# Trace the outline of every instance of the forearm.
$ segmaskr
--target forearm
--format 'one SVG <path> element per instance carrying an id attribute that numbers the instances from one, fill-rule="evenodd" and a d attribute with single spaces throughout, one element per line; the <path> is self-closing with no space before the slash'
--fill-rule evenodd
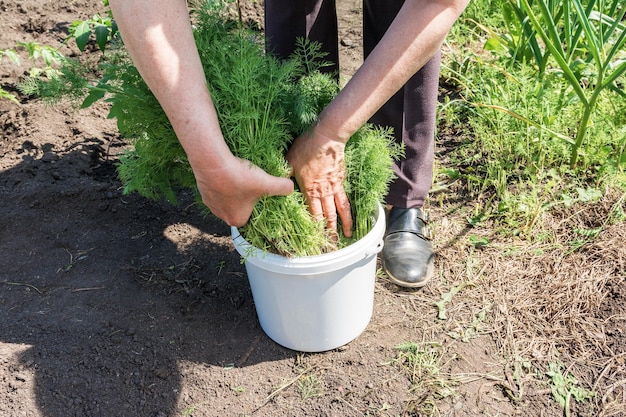
<path id="1" fill-rule="evenodd" d="M 128 51 L 135 65 L 166 113 L 182 145 L 185 149 L 193 165 L 195 159 L 213 158 L 216 165 L 232 156 L 223 140 L 216 113 L 206 83 L 202 67 L 193 36 L 186 3 L 182 0 L 111 0 L 110 5 Z"/>
<path id="2" fill-rule="evenodd" d="M 322 133 L 337 140 L 344 142 L 355 132 L 425 64 L 439 49 L 451 27 L 467 4 L 469 0 L 407 0 L 385 35 L 354 76 L 331 104 L 322 112 L 318 126 Z"/>
<path id="3" fill-rule="evenodd" d="M 273 177 L 247 161 L 235 157 L 228 148 L 223 138 L 216 111 L 207 88 L 205 76 L 195 42 L 185 0 L 110 0 L 110 4 L 127 49 L 135 65 L 165 111 L 180 142 L 186 152 L 195 176 L 198 189 L 203 201 L 212 213 L 230 225 L 241 227 L 247 222 L 257 201 L 263 196 L 286 195 L 293 191 L 293 184 L 290 179 Z"/>

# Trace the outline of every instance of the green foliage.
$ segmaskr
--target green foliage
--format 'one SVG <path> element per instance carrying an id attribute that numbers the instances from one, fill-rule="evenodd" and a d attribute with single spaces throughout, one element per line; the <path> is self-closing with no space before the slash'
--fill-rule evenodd
<path id="1" fill-rule="evenodd" d="M 537 21 L 533 22 L 523 0 L 499 2 L 479 0 L 468 8 L 465 17 L 451 33 L 451 41 L 460 46 L 447 58 L 442 73 L 447 84 L 458 89 L 441 108 L 442 118 L 452 124 L 464 123 L 469 138 L 452 151 L 452 164 L 479 202 L 471 218 L 473 227 L 487 220 L 495 220 L 503 233 L 529 236 L 542 219 L 544 212 L 569 203 L 568 196 L 576 194 L 576 188 L 602 190 L 606 187 L 625 187 L 624 166 L 626 162 L 626 102 L 623 89 L 626 64 L 623 17 L 626 4 L 613 1 L 584 1 L 581 8 L 571 2 L 547 1 L 527 3 Z M 495 9 L 501 9 L 496 20 L 491 14 Z M 478 53 L 481 46 L 489 53 Z"/>
<path id="2" fill-rule="evenodd" d="M 311 398 L 318 397 L 323 395 L 323 387 L 321 382 L 316 375 L 308 374 L 298 379 L 297 386 L 301 396 L 301 400 L 306 400 Z"/>
<path id="3" fill-rule="evenodd" d="M 253 163 L 272 175 L 286 177 L 290 175 L 290 169 L 284 156 L 292 140 L 317 120 L 317 116 L 339 91 L 337 83 L 330 77 L 319 72 L 318 46 L 303 43 L 299 53 L 287 61 L 281 61 L 264 53 L 262 40 L 260 36 L 225 18 L 208 5 L 197 10 L 194 33 L 195 39 L 226 143 L 234 154 Z M 109 117 L 116 119 L 120 133 L 131 140 L 135 147 L 120 158 L 119 174 L 126 192 L 136 192 L 153 199 L 164 197 L 174 204 L 180 188 L 193 188 L 200 203 L 194 176 L 184 152 L 163 110 L 122 49 L 119 53 L 108 51 L 100 81 L 90 81 L 93 69 L 79 62 L 68 60 L 61 69 L 61 75 L 50 80 L 32 78 L 21 85 L 25 92 L 38 94 L 51 100 L 69 98 L 85 107 L 97 100 L 105 99 L 111 103 Z M 248 224 L 239 230 L 252 245 L 264 250 L 289 256 L 315 255 L 337 248 L 337 244 L 330 236 L 323 223 L 312 218 L 305 205 L 303 195 L 298 190 L 286 197 L 264 197 L 256 204 Z M 392 146 L 388 132 L 365 125 L 347 144 L 345 160 L 347 175 L 346 190 L 354 208 L 355 240 L 360 238 L 371 229 L 372 220 L 393 176 L 392 161 L 401 152 Z M 350 244 L 351 240 L 341 238 L 340 244 Z"/>
<path id="4" fill-rule="evenodd" d="M 47 45 L 42 45 L 36 42 L 18 42 L 15 48 L 7 49 L 0 51 L 0 58 L 6 56 L 17 65 L 20 65 L 21 61 L 18 51 L 22 49 L 27 53 L 28 59 L 34 62 L 42 60 L 46 67 L 41 68 L 31 69 L 31 75 L 38 75 L 47 71 L 45 70 L 59 64 L 63 58 L 62 54 L 55 48 Z"/>
<path id="5" fill-rule="evenodd" d="M 55 66 L 59 65 L 63 58 L 62 54 L 55 48 L 47 45 L 41 45 L 36 42 L 20 42 L 13 48 L 0 50 L 0 59 L 6 57 L 16 65 L 20 65 L 21 61 L 19 53 L 22 50 L 26 52 L 29 60 L 34 64 L 29 71 L 30 77 L 36 77 L 45 76 L 49 78 L 53 77 L 56 73 Z M 4 98 L 19 104 L 16 96 L 0 88 L 0 99 Z M 35 64 L 40 61 L 44 61 L 45 67 L 40 67 Z"/>
<path id="6" fill-rule="evenodd" d="M 337 83 L 329 76 L 319 72 L 320 64 L 319 48 L 313 44 L 301 43 L 299 50 L 289 62 L 281 62 L 263 53 L 261 40 L 250 33 L 220 20 L 216 22 L 213 14 L 205 11 L 199 15 L 196 40 L 212 95 L 216 105 L 225 139 L 235 154 L 254 163 L 273 175 L 287 176 L 289 171 L 284 155 L 293 137 L 298 136 L 317 120 L 317 116 L 339 91 Z M 313 220 L 305 207 L 301 193 L 295 192 L 289 196 L 264 198 L 255 207 L 251 220 L 241 230 L 247 240 L 256 247 L 286 255 L 294 254 L 298 256 L 318 254 L 335 248 L 322 223 Z M 386 188 L 393 175 L 391 165 L 396 154 L 389 145 L 388 135 L 367 126 L 362 129 L 349 141 L 346 151 L 346 190 L 353 206 L 356 225 L 369 225 L 355 229 L 355 239 L 360 238 L 371 229 L 371 218 L 386 192 Z M 377 189 L 373 183 L 367 193 L 355 180 L 365 177 L 380 184 Z M 364 168 L 362 158 L 371 164 Z M 373 142 L 383 145 L 377 148 Z M 285 222 L 292 217 L 294 222 Z"/>
<path id="7" fill-rule="evenodd" d="M 90 20 L 76 20 L 72 22 L 69 28 L 69 34 L 66 40 L 73 39 L 82 53 L 91 39 L 94 39 L 100 50 L 104 52 L 108 43 L 114 39 L 118 34 L 118 29 L 111 12 L 109 8 L 109 0 L 103 0 L 103 5 L 108 8 L 104 16 L 99 13 L 95 14 Z"/>
<path id="8" fill-rule="evenodd" d="M 14 49 L 6 49 L 4 50 L 0 50 L 0 59 L 4 56 L 5 56 L 13 62 L 19 65 L 20 61 L 19 55 L 17 53 Z"/>
<path id="9" fill-rule="evenodd" d="M 566 416 L 570 416 L 570 403 L 572 398 L 579 402 L 592 398 L 596 395 L 593 391 L 587 390 L 578 386 L 578 382 L 573 375 L 569 374 L 563 372 L 563 365 L 553 362 L 549 364 L 549 368 L 546 374 L 550 379 L 550 388 L 555 399 L 564 410 Z"/>
<path id="10" fill-rule="evenodd" d="M 294 101 L 292 105 L 293 111 L 290 115 L 292 127 L 294 126 L 294 132 L 301 134 L 317 121 L 318 115 L 321 109 L 332 100 L 339 90 L 338 84 L 330 77 L 319 72 L 311 72 L 309 75 L 303 76 L 295 86 L 295 90 L 293 93 Z"/>
<path id="11" fill-rule="evenodd" d="M 366 126 L 358 131 L 351 139 L 346 149 L 346 173 L 345 188 L 351 202 L 354 222 L 354 232 L 356 236 L 364 236 L 373 226 L 372 210 L 380 203 L 386 194 L 389 185 L 393 177 L 390 168 L 393 161 L 403 156 L 403 148 L 397 145 L 394 141 L 391 130 Z M 360 213 L 371 213 L 366 216 L 360 215 Z"/>
<path id="12" fill-rule="evenodd" d="M 19 101 L 18 101 L 16 96 L 12 94 L 1 88 L 0 89 L 0 99 L 7 99 L 17 104 L 19 104 Z"/>
<path id="13" fill-rule="evenodd" d="M 608 1 L 578 0 L 565 2 L 558 0 L 540 0 L 531 3 L 527 0 L 509 0 L 502 5 L 506 32 L 499 36 L 498 30 L 472 21 L 490 35 L 485 45 L 486 50 L 506 50 L 509 54 L 509 63 L 534 64 L 538 72 L 535 79 L 539 87 L 546 81 L 557 84 L 555 92 L 562 100 L 562 105 L 577 105 L 580 110 L 578 129 L 574 130 L 570 148 L 569 164 L 573 169 L 577 163 L 580 151 L 588 137 L 588 132 L 592 124 L 602 90 L 611 90 L 622 97 L 626 96 L 617 81 L 626 71 L 626 56 L 623 49 L 626 44 L 626 26 L 622 23 L 626 10 L 626 6 L 619 0 Z M 547 75 L 550 79 L 544 80 Z"/>
<path id="14" fill-rule="evenodd" d="M 608 88 L 620 93 L 623 99 L 626 95 L 616 84 L 616 80 L 626 72 L 626 57 L 623 52 L 626 41 L 626 25 L 621 23 L 626 13 L 626 7 L 618 0 L 604 2 L 591 0 L 584 6 L 580 0 L 573 0 L 570 7 L 570 2 L 538 1 L 539 13 L 535 13 L 528 0 L 521 0 L 522 5 L 534 29 L 545 44 L 547 50 L 556 61 L 566 83 L 574 92 L 580 101 L 582 115 L 570 156 L 570 167 L 576 166 L 579 151 L 584 142 L 601 91 Z M 562 25 L 555 19 L 562 15 Z M 615 15 L 606 15 L 612 11 Z"/>

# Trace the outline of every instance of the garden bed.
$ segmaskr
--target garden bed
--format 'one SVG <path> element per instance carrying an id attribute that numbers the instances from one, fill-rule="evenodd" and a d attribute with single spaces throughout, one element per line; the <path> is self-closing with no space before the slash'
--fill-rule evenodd
<path id="1" fill-rule="evenodd" d="M 618 416 L 624 405 L 626 335 L 624 321 L 626 234 L 623 224 L 606 227 L 599 238 L 571 253 L 572 229 L 602 224 L 615 204 L 624 204 L 619 195 L 609 193 L 598 203 L 575 206 L 551 215 L 556 240 L 542 246 L 493 238 L 488 227 L 472 230 L 467 226 L 468 195 L 458 182 L 433 195 L 429 205 L 436 235 L 436 274 L 432 283 L 420 291 L 405 291 L 389 283 L 382 275 L 377 278 L 373 319 L 364 333 L 348 346 L 324 354 L 300 354 L 278 346 L 264 334 L 257 321 L 245 269 L 233 247 L 227 225 L 199 213 L 190 194 L 182 193 L 179 207 L 122 193 L 114 164 L 127 145 L 120 138 L 103 105 L 76 112 L 67 106 L 46 107 L 39 100 L 22 97 L 19 105 L 0 99 L 0 386 L 0 415 L 21 416 L 311 416 L 413 415 L 430 401 L 445 415 L 458 416 L 494 415 L 563 416 L 563 412 L 538 368 L 525 369 L 521 357 L 538 366 L 550 349 L 557 349 L 567 372 L 577 376 L 577 386 L 596 391 L 596 397 L 579 404 L 572 400 L 572 415 Z M 0 49 L 24 40 L 60 46 L 71 20 L 89 18 L 101 8 L 99 0 L 57 3 L 31 1 L 0 3 Z M 339 1 L 343 65 L 346 77 L 359 61 L 360 1 Z M 0 85 L 13 93 L 27 67 L 0 60 Z M 407 351 L 396 346 L 412 341 L 431 362 L 422 364 L 423 378 L 409 372 Z M 440 131 L 437 160 L 445 166 L 447 151 L 464 139 L 465 132 Z M 260 23 L 259 2 L 245 10 L 246 16 Z M 455 394 L 439 400 L 444 393 L 433 382 L 446 382 Z M 491 239 L 487 247 L 479 244 L 483 234 Z M 71 44 L 61 49 L 68 56 L 76 47 Z"/>

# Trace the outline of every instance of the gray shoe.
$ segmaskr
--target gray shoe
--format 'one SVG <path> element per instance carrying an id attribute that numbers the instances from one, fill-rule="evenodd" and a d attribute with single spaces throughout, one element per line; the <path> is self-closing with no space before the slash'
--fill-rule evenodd
<path id="1" fill-rule="evenodd" d="M 395 207 L 388 211 L 387 220 L 387 228 L 381 256 L 383 268 L 393 283 L 405 287 L 416 288 L 424 286 L 431 279 L 434 272 L 434 255 L 431 240 L 431 233 L 427 225 L 428 221 L 428 215 L 418 208 L 404 209 Z"/>

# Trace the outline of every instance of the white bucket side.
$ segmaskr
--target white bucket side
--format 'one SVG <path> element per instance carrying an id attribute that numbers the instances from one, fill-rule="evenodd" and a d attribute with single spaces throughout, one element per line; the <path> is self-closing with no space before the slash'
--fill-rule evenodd
<path id="1" fill-rule="evenodd" d="M 357 264 L 330 273 L 307 276 L 299 276 L 280 274 L 266 271 L 252 264 L 246 264 L 250 284 L 260 325 L 270 338 L 284 347 L 303 352 L 318 352 L 334 349 L 351 341 L 363 332 L 369 323 L 372 315 L 375 278 L 376 259 L 373 255 L 371 259 L 363 259 Z"/>
<path id="2" fill-rule="evenodd" d="M 235 229 L 233 233 L 236 248 L 244 257 L 247 272 L 260 324 L 267 335 L 281 345 L 297 351 L 318 352 L 337 348 L 353 340 L 365 330 L 372 317 L 376 267 L 376 255 L 382 246 L 382 239 L 385 230 L 384 211 L 380 206 L 378 219 L 372 230 L 363 238 L 348 247 L 332 253 L 311 257 L 289 258 L 257 251 L 258 255 L 250 256 L 250 246 L 241 245 L 244 241 Z"/>

